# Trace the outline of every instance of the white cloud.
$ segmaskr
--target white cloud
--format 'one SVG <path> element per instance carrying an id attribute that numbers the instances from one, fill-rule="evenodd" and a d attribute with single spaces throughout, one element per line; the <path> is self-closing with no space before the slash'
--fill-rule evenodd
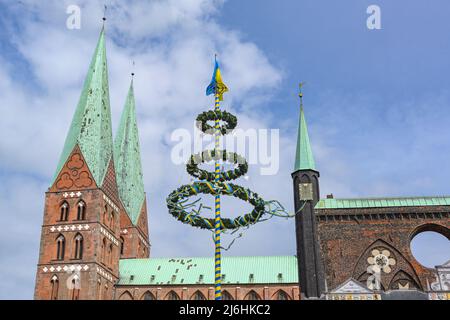
<path id="1" fill-rule="evenodd" d="M 188 255 L 210 255 L 213 249 L 210 233 L 194 229 L 177 221 L 166 213 L 165 197 L 175 188 L 190 179 L 183 166 L 174 166 L 170 160 L 170 133 L 179 126 L 191 130 L 196 115 L 212 106 L 212 98 L 203 95 L 211 76 L 214 52 L 220 53 L 224 78 L 230 89 L 224 104 L 240 118 L 240 127 L 270 127 L 271 114 L 255 119 L 247 108 L 260 98 L 262 90 L 273 91 L 282 79 L 281 71 L 274 67 L 255 44 L 243 41 L 237 32 L 221 28 L 213 19 L 222 1 L 181 1 L 128 2 L 126 7 L 118 2 L 112 3 L 107 24 L 107 44 L 113 126 L 117 127 L 130 79 L 131 61 L 136 60 L 136 74 L 135 87 L 145 183 L 148 199 L 149 221 L 153 256 Z M 0 68 L 0 95 L 3 99 L 0 128 L 14 134 L 0 140 L 1 168 L 10 174 L 5 179 L 10 183 L 20 179 L 24 186 L 14 183 L 14 193 L 32 193 L 33 198 L 22 208 L 20 197 L 3 199 L 10 207 L 2 209 L 14 212 L 17 224 L 30 230 L 29 236 L 23 240 L 27 253 L 36 259 L 43 208 L 44 194 L 55 169 L 98 35 L 100 27 L 101 6 L 90 1 L 53 1 L 45 2 L 25 1 L 30 19 L 21 19 L 23 32 L 10 39 L 22 56 L 32 73 L 28 76 L 39 86 L 32 91 L 13 80 L 12 69 Z M 228 254 L 294 254 L 294 235 L 293 221 L 274 220 L 249 229 Z M 284 185 L 290 190 L 289 168 L 277 176 L 260 177 L 256 168 L 252 168 L 249 186 L 269 199 L 278 198 L 290 207 L 291 197 L 270 185 Z M 7 294 L 31 299 L 37 260 L 27 259 L 28 263 L 16 281 L 20 287 Z M 82 8 L 82 29 L 77 31 L 65 29 L 65 5 L 76 3 Z M 234 201 L 224 200 L 226 214 L 232 216 L 243 214 L 242 210 L 251 210 L 250 206 Z M 11 256 L 12 263 L 22 263 L 23 255 Z M 17 13 L 26 8 L 10 6 Z M 7 277 L 12 270 L 5 270 L 1 278 Z M 6 261 L 2 257 L 0 265 L 5 266 Z M 18 230 L 13 238 L 20 235 L 22 231 Z"/>

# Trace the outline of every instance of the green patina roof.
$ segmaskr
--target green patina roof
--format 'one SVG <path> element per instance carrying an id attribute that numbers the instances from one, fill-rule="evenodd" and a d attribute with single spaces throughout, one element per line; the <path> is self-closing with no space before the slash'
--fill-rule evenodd
<path id="1" fill-rule="evenodd" d="M 105 38 L 104 29 L 102 28 L 96 49 L 93 57 L 86 77 L 81 95 L 73 118 L 57 168 L 54 179 L 57 177 L 68 157 L 77 143 L 98 186 L 101 186 L 112 154 L 112 150 L 113 146 L 112 141 L 111 118 L 109 95 L 107 64 L 105 45 Z"/>
<path id="2" fill-rule="evenodd" d="M 304 113 L 303 106 L 301 106 L 300 111 L 300 116 L 299 123 L 297 144 L 295 161 L 294 172 L 300 170 L 315 170 L 315 164 L 311 147 L 308 132 L 306 121 Z"/>
<path id="3" fill-rule="evenodd" d="M 139 259 L 126 259 L 120 260 L 119 267 L 120 278 L 119 285 L 167 285 L 214 284 L 214 257 L 197 257 L 195 258 L 161 258 Z M 223 284 L 227 284 L 288 283 L 298 283 L 298 275 L 297 260 L 295 256 L 263 256 L 259 257 L 222 257 L 222 268 Z"/>
<path id="4" fill-rule="evenodd" d="M 129 90 L 122 115 L 120 123 L 114 144 L 114 151 L 115 167 L 116 171 L 118 188 L 121 199 L 130 218 L 134 224 L 136 224 L 145 198 L 140 152 L 138 131 L 135 110 L 135 103 L 133 85 L 132 80 Z"/>
<path id="5" fill-rule="evenodd" d="M 399 207 L 424 206 L 441 206 L 450 205 L 450 196 L 440 196 L 438 197 L 408 197 L 386 198 L 372 198 L 350 199 L 322 199 L 316 204 L 315 209 L 342 209 L 365 208 Z"/>

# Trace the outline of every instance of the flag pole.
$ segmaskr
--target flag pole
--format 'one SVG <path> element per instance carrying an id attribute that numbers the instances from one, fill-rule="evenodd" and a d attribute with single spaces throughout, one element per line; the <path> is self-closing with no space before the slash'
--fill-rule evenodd
<path id="1" fill-rule="evenodd" d="M 217 192 L 215 196 L 215 300 L 222 300 L 221 287 L 221 250 L 220 239 L 221 227 L 220 229 L 221 222 L 221 218 L 220 205 L 221 207 L 220 191 L 217 187 L 217 184 L 220 180 L 220 165 L 219 160 L 217 156 L 217 152 L 220 146 L 220 121 L 216 117 L 215 124 L 215 153 L 216 157 L 215 166 L 215 180 L 216 184 Z M 220 100 L 218 91 L 216 88 L 215 93 L 215 110 L 217 113 L 220 109 Z"/>

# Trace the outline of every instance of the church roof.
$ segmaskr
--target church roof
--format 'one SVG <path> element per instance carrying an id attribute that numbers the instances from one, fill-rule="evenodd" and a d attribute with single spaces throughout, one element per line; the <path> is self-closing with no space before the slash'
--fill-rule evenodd
<path id="1" fill-rule="evenodd" d="M 315 170 L 315 163 L 310 143 L 308 131 L 305 117 L 303 107 L 301 104 L 298 132 L 296 152 L 295 163 L 294 168 L 294 172 L 300 170 Z"/>
<path id="2" fill-rule="evenodd" d="M 54 179 L 56 178 L 76 144 L 78 144 L 90 170 L 98 186 L 101 186 L 111 158 L 113 146 L 112 141 L 111 116 L 110 107 L 108 77 L 105 43 L 105 33 L 103 28 L 102 28 L 94 54 L 92 58 L 82 91 L 64 146 L 57 168 Z"/>
<path id="3" fill-rule="evenodd" d="M 121 259 L 119 265 L 119 271 L 120 277 L 118 285 L 183 285 L 206 284 L 214 284 L 214 257 L 197 257 L 193 258 L 161 258 L 139 259 Z M 260 283 L 269 284 L 283 284 L 298 283 L 298 277 L 297 258 L 294 256 L 252 256 L 248 257 L 222 257 L 222 284 L 256 284 Z"/>
<path id="4" fill-rule="evenodd" d="M 131 81 L 129 90 L 121 118 L 120 124 L 114 142 L 114 157 L 118 188 L 120 197 L 125 208 L 133 224 L 137 223 L 145 197 L 141 161 L 140 151 L 138 130 L 135 111 L 135 101 L 134 96 L 133 81 Z"/>
<path id="5" fill-rule="evenodd" d="M 430 206 L 445 206 L 450 205 L 450 196 L 437 196 L 433 197 L 406 197 L 384 198 L 376 198 L 342 199 L 322 199 L 316 204 L 315 209 L 342 209 L 365 208 L 373 208 L 396 207 Z"/>

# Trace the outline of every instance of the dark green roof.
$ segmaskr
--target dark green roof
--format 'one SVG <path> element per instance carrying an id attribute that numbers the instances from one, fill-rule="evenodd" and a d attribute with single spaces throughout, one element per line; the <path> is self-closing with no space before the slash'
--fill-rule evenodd
<path id="1" fill-rule="evenodd" d="M 120 260 L 119 269 L 120 276 L 119 285 L 167 285 L 214 284 L 214 257 L 196 257 L 194 258 L 161 258 L 139 259 L 124 259 Z M 222 266 L 223 284 L 236 284 L 281 283 L 285 284 L 298 282 L 298 277 L 297 260 L 295 256 L 255 256 L 251 257 L 222 257 Z"/>
<path id="2" fill-rule="evenodd" d="M 322 199 L 316 204 L 315 209 L 342 209 L 365 208 L 401 207 L 424 206 L 443 206 L 450 205 L 450 196 L 436 196 L 434 197 L 406 197 L 384 198 L 371 198 L 349 199 Z"/>

